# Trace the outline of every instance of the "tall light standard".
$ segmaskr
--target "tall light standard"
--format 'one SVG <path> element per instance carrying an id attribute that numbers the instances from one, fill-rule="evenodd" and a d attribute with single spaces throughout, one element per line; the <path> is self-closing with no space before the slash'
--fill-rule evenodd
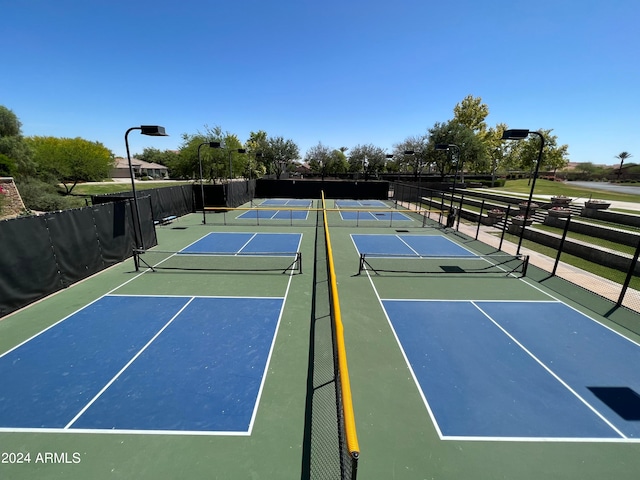
<path id="1" fill-rule="evenodd" d="M 202 166 L 201 155 L 200 151 L 203 146 L 207 145 L 211 148 L 221 148 L 220 142 L 203 142 L 198 146 L 197 153 L 199 166 L 200 178 L 201 194 L 203 213 L 203 224 L 206 224 L 205 206 L 203 180 L 203 171 Z"/>
<path id="2" fill-rule="evenodd" d="M 142 135 L 153 136 L 168 136 L 165 131 L 165 128 L 161 126 L 147 126 L 132 127 L 127 130 L 124 137 L 125 139 L 126 150 L 132 186 L 132 192 L 134 204 L 134 236 L 137 250 L 140 248 L 145 249 L 140 220 L 140 215 L 135 186 L 135 177 L 130 155 L 128 140 L 128 134 L 134 130 L 140 130 Z"/>
<path id="3" fill-rule="evenodd" d="M 457 174 L 460 167 L 461 162 L 460 155 L 460 149 L 457 145 L 453 144 L 435 144 L 435 150 L 440 151 L 444 151 L 455 150 L 456 152 L 455 159 L 456 157 L 456 166 L 451 196 L 450 210 L 453 211 L 453 202 L 455 193 Z"/>
<path id="4" fill-rule="evenodd" d="M 502 137 L 503 140 L 523 140 L 530 134 L 538 135 L 540 138 L 540 146 L 532 181 L 528 200 L 525 212 L 523 225 L 520 234 L 516 255 L 520 253 L 521 246 L 523 239 L 526 222 L 528 218 L 536 181 L 539 169 L 541 163 L 543 150 L 545 142 L 544 136 L 539 132 L 526 129 L 510 129 L 504 131 Z"/>

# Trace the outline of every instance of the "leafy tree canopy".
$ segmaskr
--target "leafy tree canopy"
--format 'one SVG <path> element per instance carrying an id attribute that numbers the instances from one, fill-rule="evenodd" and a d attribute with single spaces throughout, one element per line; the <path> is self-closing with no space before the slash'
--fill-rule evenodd
<path id="1" fill-rule="evenodd" d="M 39 176 L 44 179 L 50 178 L 63 184 L 68 195 L 76 185 L 79 181 L 99 181 L 108 177 L 113 165 L 113 153 L 99 142 L 93 142 L 79 138 L 64 138 L 35 136 L 25 139 L 33 150 L 33 159 L 38 168 Z"/>
<path id="2" fill-rule="evenodd" d="M 358 172 L 363 171 L 366 179 L 368 175 L 376 175 L 385 171 L 386 157 L 386 153 L 382 148 L 369 144 L 364 145 L 357 145 L 351 149 L 348 160 L 349 162 L 349 172 Z"/>
<path id="3" fill-rule="evenodd" d="M 484 134 L 487 128 L 485 120 L 489 113 L 489 109 L 487 105 L 483 103 L 481 98 L 469 95 L 454 107 L 454 120 L 458 123 L 468 128 L 477 134 Z"/>
<path id="4" fill-rule="evenodd" d="M 21 135 L 21 127 L 22 125 L 18 118 L 13 111 L 4 106 L 0 105 L 0 137 L 13 137 Z"/>

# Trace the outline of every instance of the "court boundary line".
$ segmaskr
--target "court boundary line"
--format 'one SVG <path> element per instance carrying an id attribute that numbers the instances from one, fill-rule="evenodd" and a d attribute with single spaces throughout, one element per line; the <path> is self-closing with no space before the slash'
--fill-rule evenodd
<path id="1" fill-rule="evenodd" d="M 120 370 L 112 379 L 103 386 L 100 390 L 63 428 L 7 427 L 0 427 L 0 433 L 36 433 L 93 434 L 164 435 L 183 436 L 187 435 L 210 436 L 250 436 L 253 430 L 271 360 L 275 347 L 293 275 L 291 273 L 283 297 L 253 296 L 249 297 L 241 296 L 207 296 L 136 294 L 114 294 L 108 293 L 93 301 L 56 323 L 36 335 L 37 336 L 103 298 L 110 296 L 119 297 L 137 297 L 182 298 L 188 300 L 180 309 Z M 72 426 L 91 406 L 134 362 L 180 314 L 196 298 L 238 298 L 282 300 L 280 311 L 275 325 L 272 339 L 249 422 L 246 431 L 194 430 L 176 430 L 152 429 L 148 430 L 128 429 L 102 429 L 76 428 Z"/>
<path id="2" fill-rule="evenodd" d="M 193 301 L 195 297 L 190 297 L 186 303 L 161 327 L 136 354 L 132 356 L 129 360 L 85 405 L 65 426 L 62 430 L 68 430 L 109 388 L 151 345 L 179 316 Z"/>
<path id="3" fill-rule="evenodd" d="M 520 347 L 526 353 L 531 356 L 557 380 L 579 399 L 608 426 L 621 437 L 620 438 L 576 437 L 504 437 L 482 436 L 448 436 L 443 434 L 426 397 L 422 389 L 405 351 L 385 308 L 381 297 L 368 270 L 366 270 L 367 276 L 394 337 L 419 394 L 426 408 L 435 430 L 440 440 L 449 441 L 489 441 L 543 443 L 555 442 L 562 443 L 599 443 L 603 442 L 612 443 L 640 443 L 640 438 L 629 437 L 621 432 L 588 403 L 545 366 L 522 345 L 482 310 L 472 302 L 479 301 L 493 302 L 493 300 L 474 300 L 418 299 L 383 299 L 391 301 L 395 300 L 400 301 L 429 302 L 433 301 L 444 302 L 448 301 L 471 303 L 484 315 Z M 555 303 L 567 305 L 557 298 L 553 301 L 545 301 L 527 300 L 522 302 L 535 303 Z M 607 329 L 608 327 L 568 305 L 567 306 Z M 516 300 L 500 300 L 504 302 L 516 302 Z M 627 338 L 617 331 L 622 337 Z"/>
<path id="4" fill-rule="evenodd" d="M 570 304 L 564 301 L 545 291 L 541 288 L 535 285 L 530 283 L 525 277 L 517 279 L 522 281 L 528 285 L 555 300 L 554 301 L 562 303 L 572 310 L 579 313 L 588 318 L 592 321 L 618 335 L 637 346 L 640 347 L 640 341 L 633 340 L 619 331 L 604 323 L 594 318 L 590 315 L 583 312 L 577 308 Z"/>
<path id="5" fill-rule="evenodd" d="M 368 210 L 352 209 L 343 209 L 339 208 L 335 210 L 339 211 L 341 220 L 346 222 L 351 221 L 357 221 L 355 222 L 364 221 L 386 222 L 401 221 L 403 222 L 408 221 L 414 222 L 418 220 L 416 220 L 405 214 L 401 211 L 395 209 L 389 208 L 390 218 L 379 219 Z M 342 212 L 360 213 L 364 213 L 368 214 L 370 218 L 360 218 L 358 215 L 356 219 L 345 219 Z M 397 213 L 405 218 L 394 218 L 393 213 Z"/>
<path id="6" fill-rule="evenodd" d="M 281 323 L 287 301 L 291 283 L 294 277 L 293 272 L 289 272 L 289 280 L 283 297 L 279 316 L 278 317 L 274 331 L 272 341 L 263 372 L 260 385 L 256 399 L 253 412 L 248 427 L 248 435 L 251 435 L 259 407 L 264 387 L 268 373 L 269 366 L 271 361 L 272 355 L 274 351 Z M 302 233 L 299 240 L 302 241 Z"/>
<path id="7" fill-rule="evenodd" d="M 600 412 L 588 402 L 557 374 L 540 359 L 493 318 L 479 306 L 474 302 L 469 302 L 479 311 L 492 323 L 498 328 L 522 350 L 528 355 L 573 395 L 615 432 L 623 438 L 621 439 L 627 439 L 628 437 L 614 425 Z M 561 301 L 559 304 L 563 304 Z"/>
<path id="8" fill-rule="evenodd" d="M 78 414 L 63 428 L 24 428 L 0 427 L 0 433 L 57 433 L 74 434 L 78 433 L 104 434 L 177 435 L 222 436 L 250 436 L 253 429 L 273 352 L 275 348 L 281 322 L 293 277 L 293 272 L 289 272 L 289 277 L 283 297 L 207 296 L 172 295 L 119 294 L 113 293 L 152 270 L 146 269 L 127 280 L 36 333 L 4 352 L 0 353 L 0 359 L 31 341 L 95 303 L 109 296 L 171 297 L 186 298 L 191 299 L 180 309 L 180 313 L 194 298 L 247 298 L 282 299 L 282 306 L 275 326 L 273 338 L 270 347 L 253 411 L 250 420 L 247 432 L 208 431 L 140 430 L 125 429 L 121 430 L 107 429 L 78 429 L 68 428 L 70 424 L 77 420 Z M 185 247 L 186 248 L 212 233 L 246 233 L 244 232 L 209 232 Z M 273 235 L 290 235 L 292 232 L 253 232 L 253 234 L 262 233 Z M 304 233 L 295 233 L 299 235 L 298 250 L 302 242 Z M 128 259 L 113 266 L 113 267 L 124 266 L 128 260 L 133 260 L 132 257 Z M 161 332 L 173 321 L 173 317 L 161 330 Z M 104 387 L 98 394 L 102 394 L 107 389 Z M 159 331 L 150 342 L 158 336 Z M 129 366 L 130 360 L 124 368 Z"/>

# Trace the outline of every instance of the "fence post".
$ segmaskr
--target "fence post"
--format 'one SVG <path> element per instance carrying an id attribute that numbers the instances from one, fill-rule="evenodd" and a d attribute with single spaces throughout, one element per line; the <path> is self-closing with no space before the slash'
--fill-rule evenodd
<path id="1" fill-rule="evenodd" d="M 460 201 L 458 205 L 458 210 L 456 227 L 456 231 L 459 231 L 459 227 L 461 216 L 462 207 L 464 199 L 464 193 L 463 193 L 460 198 Z"/>
<path id="2" fill-rule="evenodd" d="M 481 204 L 480 213 L 478 218 L 478 222 L 475 239 L 477 240 L 478 238 L 480 227 L 480 226 L 482 222 L 482 216 L 484 208 L 485 202 L 485 200 L 483 199 Z"/>
<path id="3" fill-rule="evenodd" d="M 508 206 L 507 204 L 507 210 L 505 214 L 504 221 L 499 245 L 498 250 L 501 251 L 504 238 L 509 217 L 511 207 L 510 203 Z"/>
<path id="4" fill-rule="evenodd" d="M 640 256 L 640 241 L 639 241 L 628 271 L 619 297 L 616 306 L 619 307 L 622 305 L 625 295 L 633 275 L 638 259 Z"/>
<path id="5" fill-rule="evenodd" d="M 556 272 L 560 259 L 563 249 L 565 241 L 567 235 L 570 222 L 570 217 L 567 217 L 565 221 L 565 225 L 559 246 L 558 251 L 553 268 L 551 274 L 553 276 L 555 276 Z"/>

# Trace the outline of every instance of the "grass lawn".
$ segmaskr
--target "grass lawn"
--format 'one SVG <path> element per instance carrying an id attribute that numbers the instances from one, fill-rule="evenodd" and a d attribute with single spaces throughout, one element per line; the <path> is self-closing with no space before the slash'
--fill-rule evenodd
<path id="1" fill-rule="evenodd" d="M 125 192 L 131 191 L 131 182 L 102 182 L 100 183 L 85 183 L 76 185 L 72 192 L 75 195 L 87 196 Z M 187 185 L 193 183 L 188 181 L 162 182 L 147 181 L 143 182 L 136 182 L 136 190 L 142 190 L 177 186 L 180 185 Z"/>
<path id="2" fill-rule="evenodd" d="M 569 182 L 558 182 L 542 179 L 537 179 L 534 192 L 534 195 L 551 195 L 558 196 L 563 195 L 575 199 L 590 199 L 588 198 L 616 201 L 640 203 L 640 195 L 612 192 L 599 189 L 592 189 L 579 186 L 574 186 Z M 504 187 L 494 188 L 493 190 L 502 191 L 506 193 L 511 192 L 522 194 L 528 194 L 531 188 L 528 179 L 521 179 L 517 180 L 508 180 Z"/>
<path id="3" fill-rule="evenodd" d="M 567 234 L 567 238 L 573 239 L 619 252 L 625 253 L 632 256 L 637 248 L 630 246 L 603 239 L 580 233 L 569 231 Z M 562 235 L 564 229 L 541 224 L 536 224 L 533 228 L 559 235 Z"/>

